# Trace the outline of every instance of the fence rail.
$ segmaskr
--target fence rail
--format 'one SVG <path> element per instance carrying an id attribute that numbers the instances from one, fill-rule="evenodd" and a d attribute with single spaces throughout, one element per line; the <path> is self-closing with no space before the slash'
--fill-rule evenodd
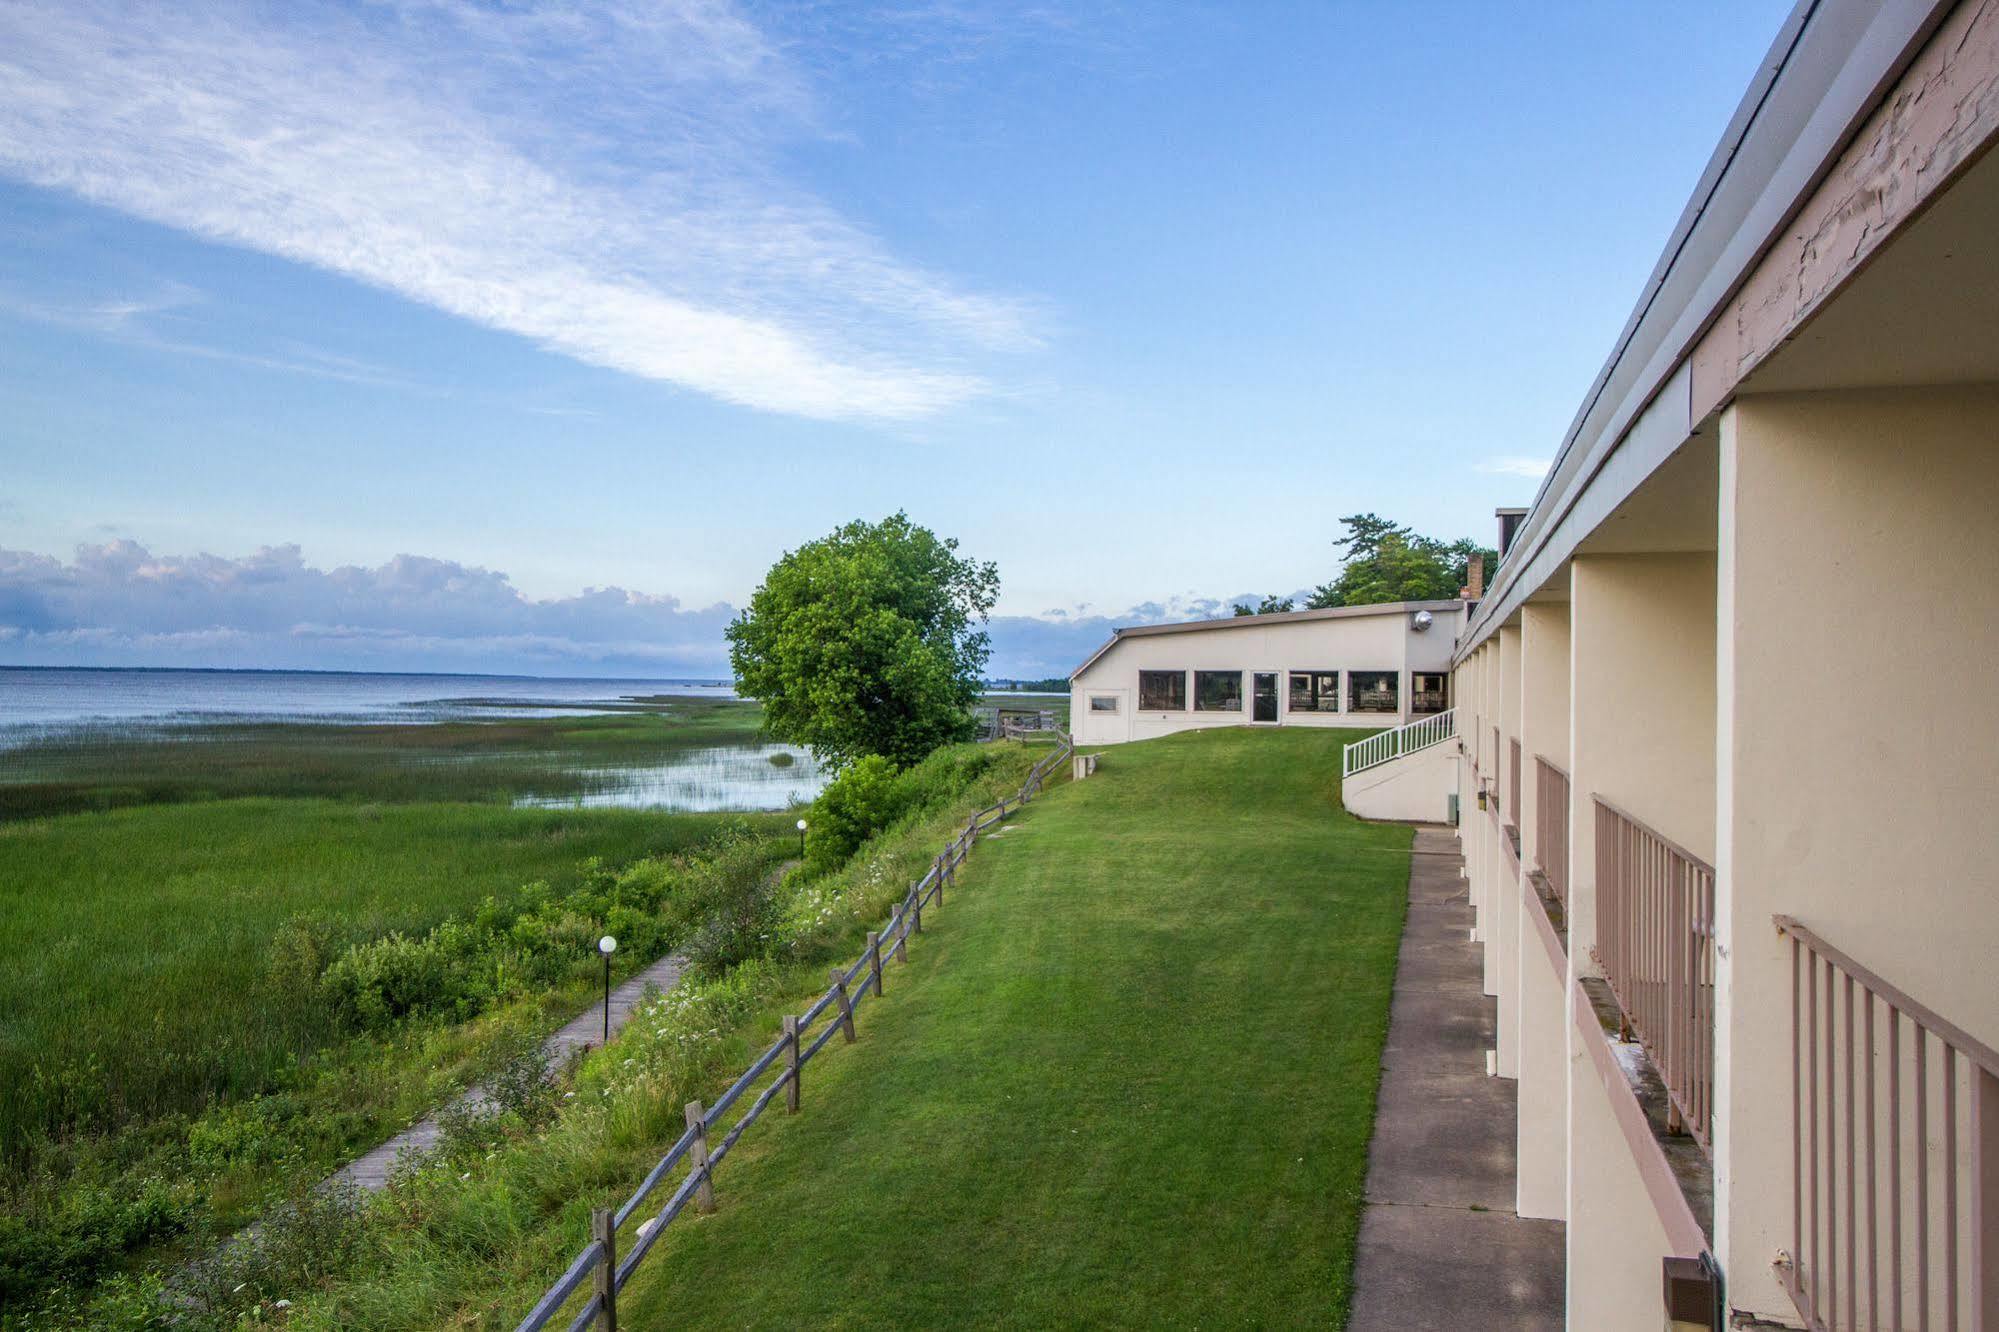
<path id="1" fill-rule="evenodd" d="M 1537 754 L 1535 761 L 1537 786 L 1535 858 L 1548 882 L 1549 888 L 1566 913 L 1569 907 L 1570 860 L 1569 842 L 1570 820 L 1570 785 L 1567 773 Z"/>
<path id="2" fill-rule="evenodd" d="M 1597 944 L 1593 950 L 1627 1024 L 1657 1066 L 1671 1101 L 1669 1127 L 1689 1133 L 1705 1151 L 1710 1148 L 1714 1054 L 1715 975 L 1714 868 L 1600 797 L 1595 797 Z"/>
<path id="3" fill-rule="evenodd" d="M 1360 741 L 1346 745 L 1343 751 L 1343 777 L 1350 777 L 1361 771 L 1431 746 L 1456 736 L 1456 709 L 1451 709 L 1379 732 Z"/>
<path id="4" fill-rule="evenodd" d="M 1793 1246 L 1776 1262 L 1780 1279 L 1811 1328 L 1999 1328 L 1999 1088 L 1999 1054 L 1788 916 L 1777 916 L 1774 924 L 1790 940 L 1793 1140 Z"/>
<path id="5" fill-rule="evenodd" d="M 1048 776 L 1073 753 L 1073 737 L 1057 729 L 1057 749 L 1033 766 L 1017 793 L 975 813 L 895 907 L 881 930 L 869 932 L 861 957 L 845 969 L 832 969 L 828 990 L 799 1016 L 785 1019 L 782 1033 L 709 1107 L 693 1101 L 685 1108 L 686 1129 L 619 1208 L 593 1211 L 591 1240 L 518 1324 L 517 1332 L 543 1329 L 587 1283 L 594 1293 L 567 1325 L 574 1332 L 592 1326 L 616 1332 L 616 1298 L 662 1233 L 691 1204 L 704 1212 L 714 1210 L 713 1187 L 717 1168 L 781 1092 L 789 1112 L 800 1110 L 802 1069 L 838 1035 L 851 1044 L 856 1038 L 854 1015 L 865 998 L 884 994 L 886 961 L 906 961 L 910 935 L 921 933 L 923 910 L 940 904 L 979 835 L 1003 821 L 1041 791 Z M 617 1234 L 684 1161 L 688 1170 L 657 1212 L 641 1225 L 627 1253 L 618 1253 Z M 721 1130 L 725 1117 L 773 1067 L 779 1071 L 710 1148 L 709 1136 Z"/>

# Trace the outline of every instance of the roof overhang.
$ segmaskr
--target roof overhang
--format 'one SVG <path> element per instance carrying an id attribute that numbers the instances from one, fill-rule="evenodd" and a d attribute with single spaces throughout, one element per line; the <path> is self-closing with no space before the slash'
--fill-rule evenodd
<path id="1" fill-rule="evenodd" d="M 1479 645 L 1573 555 L 1581 541 L 1712 415 L 1696 419 L 1691 366 L 1693 350 L 1791 219 L 1821 184 L 1847 142 L 1954 8 L 1954 0 L 1801 0 L 1786 20 L 1716 148 L 1607 360 L 1593 382 L 1484 600 L 1461 635 L 1456 660 Z"/>

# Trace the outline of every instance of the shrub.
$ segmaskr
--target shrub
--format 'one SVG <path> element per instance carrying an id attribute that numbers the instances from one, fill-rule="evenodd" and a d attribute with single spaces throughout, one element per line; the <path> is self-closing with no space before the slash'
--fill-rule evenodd
<path id="1" fill-rule="evenodd" d="M 809 873 L 829 872 L 846 863 L 864 841 L 899 818 L 908 799 L 894 763 L 883 757 L 871 754 L 850 764 L 831 781 L 816 800 L 808 828 L 805 862 Z"/>

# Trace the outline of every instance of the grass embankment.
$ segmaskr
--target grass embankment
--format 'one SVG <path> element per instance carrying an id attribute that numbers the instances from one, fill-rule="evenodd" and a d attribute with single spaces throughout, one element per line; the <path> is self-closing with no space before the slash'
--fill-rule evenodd
<path id="1" fill-rule="evenodd" d="M 865 1010 L 860 1045 L 812 1064 L 800 1117 L 758 1125 L 718 1176 L 719 1212 L 670 1229 L 620 1305 L 626 1326 L 1332 1324 L 1343 1318 L 1408 871 L 1408 830 L 1358 823 L 1338 804 L 1339 732 L 1222 730 L 1113 749 L 1094 780 L 1058 791 L 981 848 L 882 1002 Z"/>
<path id="2" fill-rule="evenodd" d="M 579 1246 L 590 1206 L 626 1196 L 681 1130 L 683 1104 L 695 1095 L 710 1099 L 768 1042 L 782 1014 L 823 988 L 828 963 L 852 960 L 866 929 L 875 927 L 971 812 L 1015 791 L 1044 746 L 958 745 L 931 756 L 908 775 L 904 812 L 837 871 L 816 876 L 800 870 L 773 897 L 743 918 L 737 937 L 753 947 L 731 966 L 703 965 L 673 993 L 641 1008 L 619 1039 L 580 1068 L 552 1122 L 505 1122 L 489 1136 L 452 1146 L 426 1167 L 400 1180 L 367 1209 L 363 1239 L 309 1283 L 253 1273 L 239 1304 L 282 1296 L 294 1301 L 288 1324 L 296 1329 L 512 1326 Z"/>
<path id="3" fill-rule="evenodd" d="M 759 736 L 763 712 L 755 703 L 721 699 L 678 698 L 637 703 L 604 715 L 555 715 L 415 724 L 358 724 L 285 721 L 207 723 L 166 728 L 74 728 L 0 753 L 0 820 L 140 805 L 248 797 L 325 798 L 388 802 L 507 802 L 520 795 L 569 796 L 593 789 L 590 769 L 657 764 L 694 749 L 753 743 Z"/>

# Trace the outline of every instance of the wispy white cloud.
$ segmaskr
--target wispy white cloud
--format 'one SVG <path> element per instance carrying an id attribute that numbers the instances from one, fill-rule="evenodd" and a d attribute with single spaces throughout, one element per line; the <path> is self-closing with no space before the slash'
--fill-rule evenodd
<path id="1" fill-rule="evenodd" d="M 169 226 L 338 272 L 581 360 L 761 409 L 827 419 L 921 417 L 990 391 L 982 359 L 1038 345 L 1032 304 L 974 292 L 891 256 L 873 235 L 786 181 L 777 164 L 785 147 L 827 131 L 812 87 L 779 46 L 723 0 L 668 0 L 518 7 L 449 0 L 384 0 L 349 8 L 233 3 L 153 8 L 99 0 L 0 0 L 0 172 Z"/>
<path id="2" fill-rule="evenodd" d="M 1551 464 L 1549 460 L 1522 456 L 1497 456 L 1474 463 L 1474 470 L 1487 474 L 1509 476 L 1538 480 L 1545 476 Z"/>

